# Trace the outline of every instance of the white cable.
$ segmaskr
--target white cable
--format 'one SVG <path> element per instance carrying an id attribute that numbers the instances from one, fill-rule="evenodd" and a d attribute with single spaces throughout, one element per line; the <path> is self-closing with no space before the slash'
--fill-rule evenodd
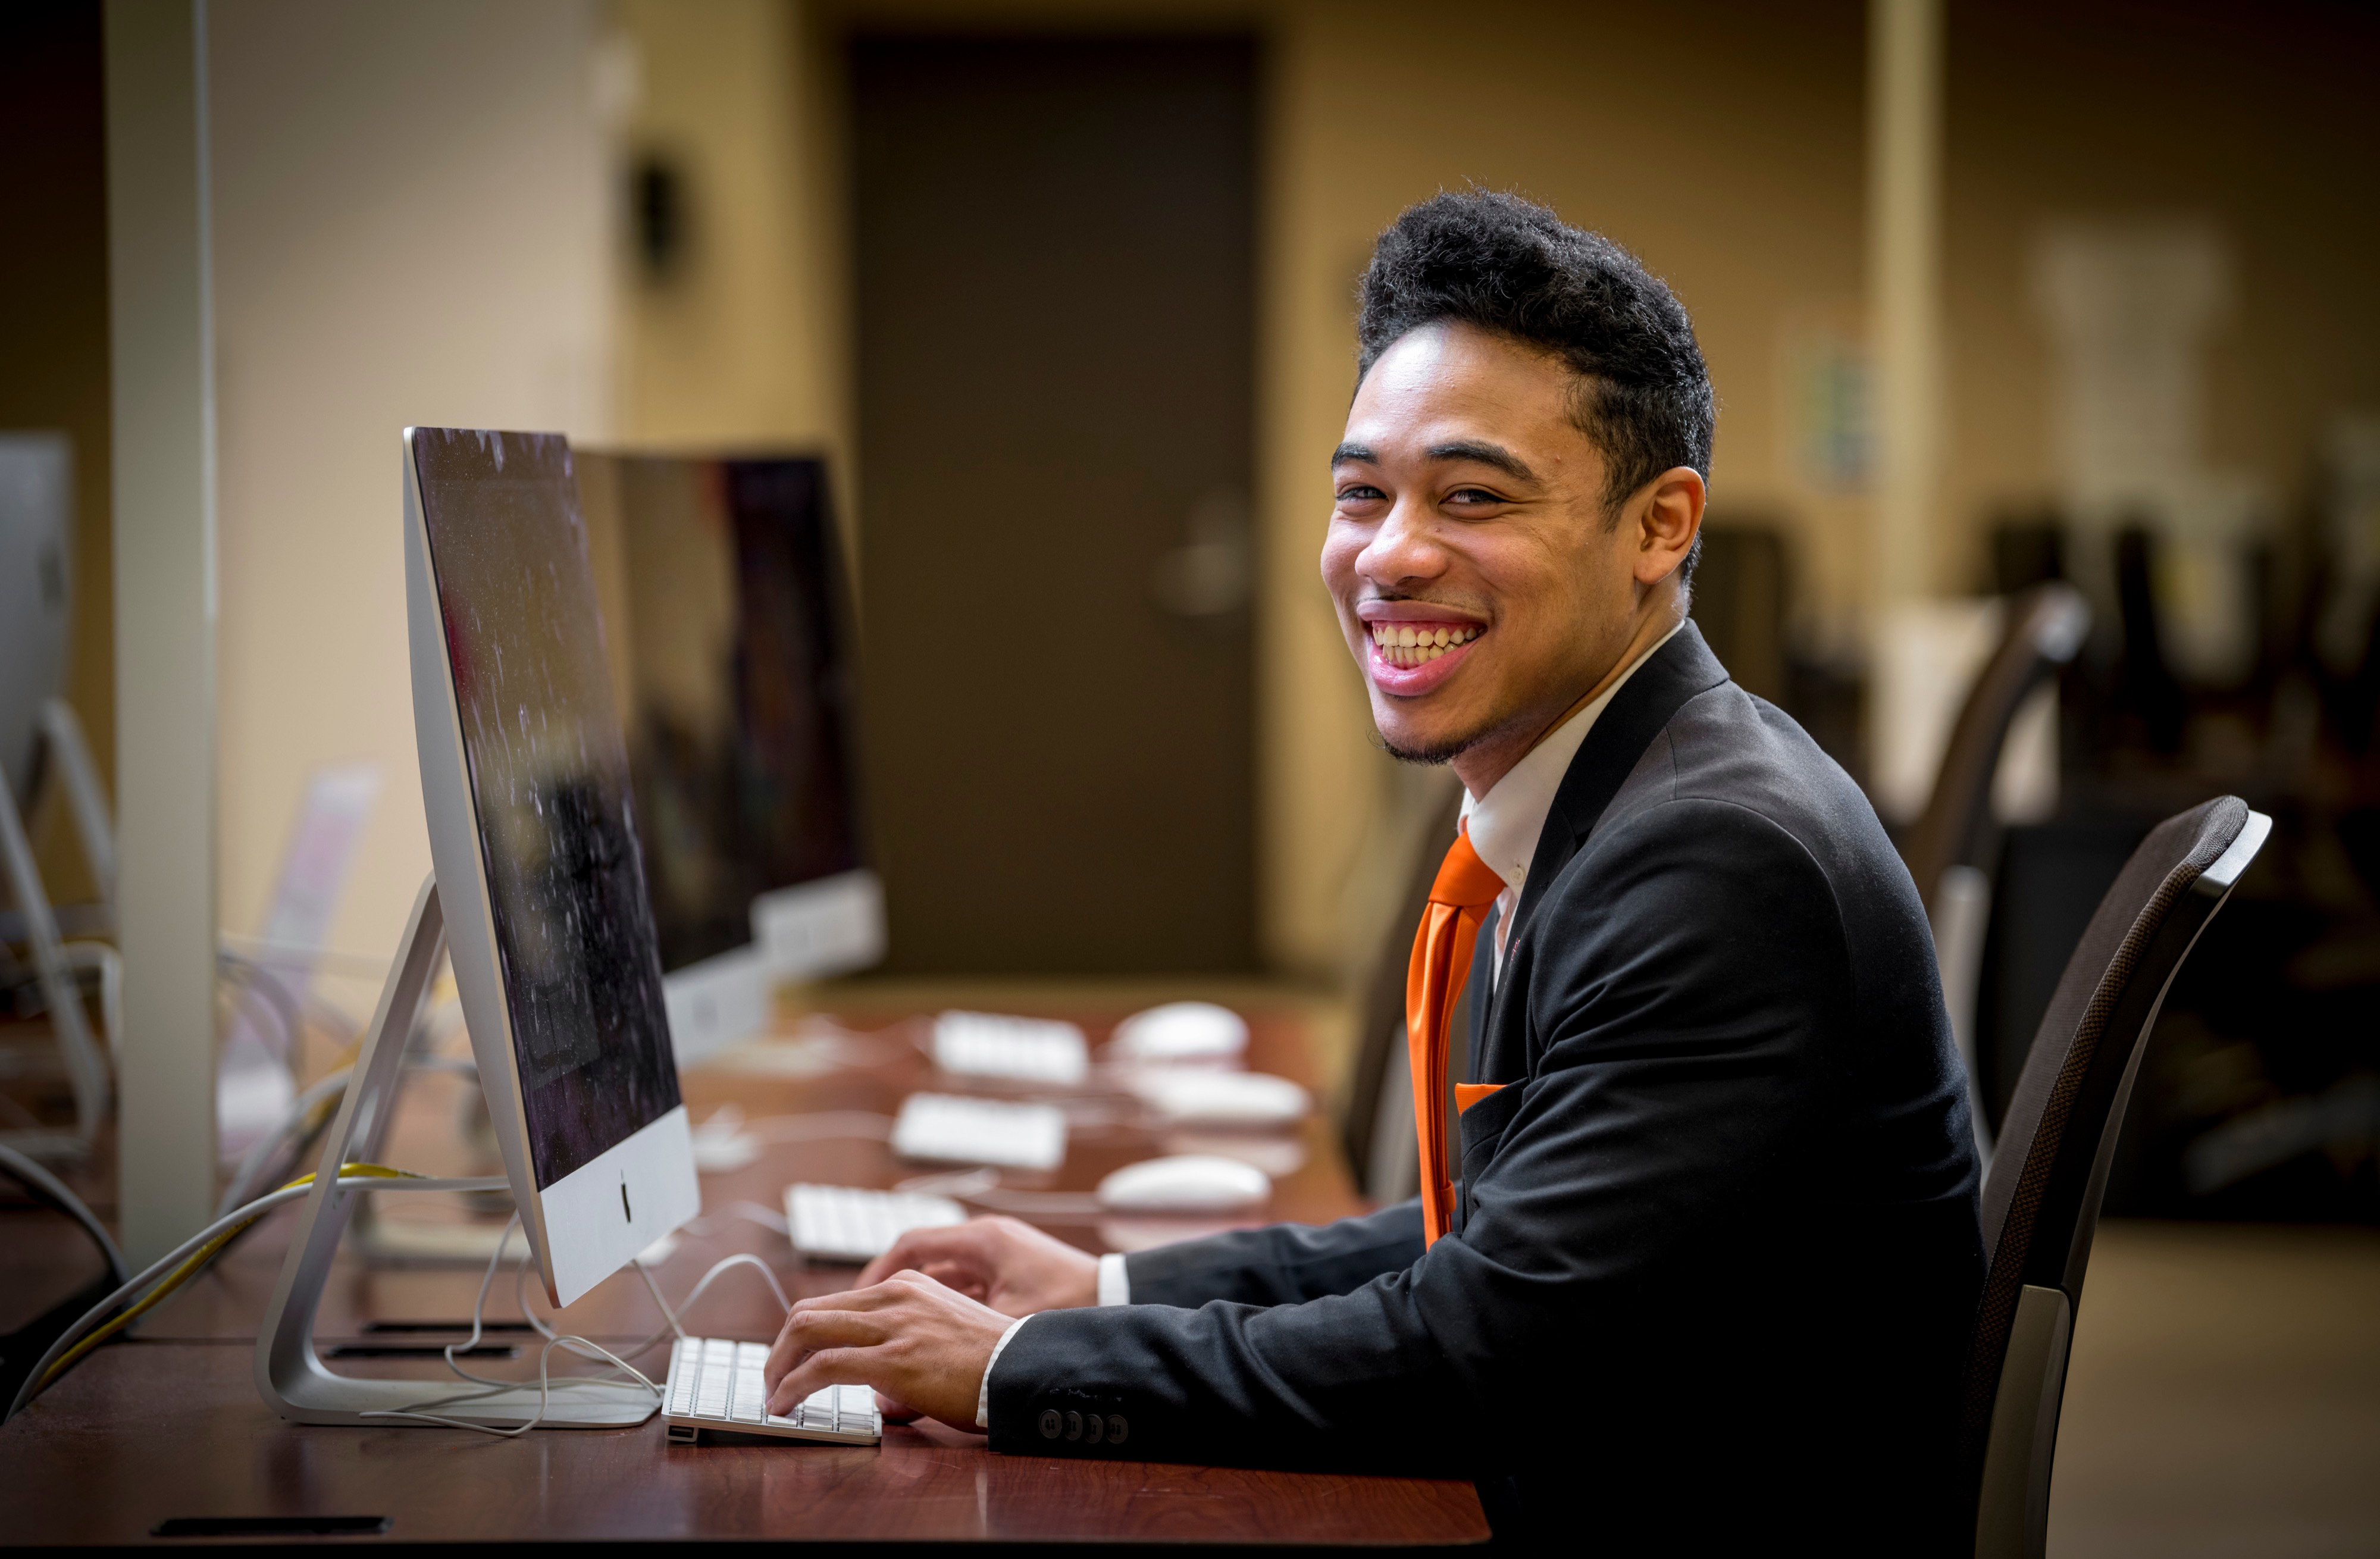
<path id="1" fill-rule="evenodd" d="M 84 1202 L 43 1166 L 14 1149 L 0 1144 L 0 1167 L 56 1204 L 83 1226 L 102 1249 L 115 1282 L 124 1283 L 128 1272 L 122 1252 L 103 1224 Z"/>
<path id="2" fill-rule="evenodd" d="M 659 1402 L 662 1391 L 627 1362 L 583 1337 L 555 1335 L 521 1305 L 522 1311 L 548 1340 L 539 1356 L 539 1407 L 537 1412 L 518 1424 L 507 1429 L 446 1416 L 431 1410 L 468 1404 L 517 1389 L 523 1382 L 501 1381 L 471 1373 L 455 1361 L 455 1351 L 476 1346 L 483 1334 L 484 1308 L 512 1229 L 520 1222 L 516 1209 L 492 1253 L 475 1300 L 470 1338 L 442 1350 L 447 1367 L 458 1377 L 487 1389 L 419 1401 L 407 1409 L 369 1409 L 358 1416 L 404 1418 L 506 1438 L 524 1434 L 543 1420 L 554 1388 L 610 1383 L 604 1377 L 570 1377 L 557 1382 L 551 1376 L 551 1356 L 556 1346 L 568 1346 L 582 1357 L 604 1358 L 631 1376 Z M 528 1262 L 525 1252 L 516 1271 L 525 1275 Z"/>
<path id="3" fill-rule="evenodd" d="M 525 1254 L 516 1264 L 516 1296 L 521 1313 L 546 1341 L 539 1355 L 539 1406 L 537 1413 L 519 1424 L 503 1429 L 431 1411 L 486 1399 L 526 1384 L 476 1375 L 456 1363 L 455 1353 L 476 1346 L 482 1335 L 485 1303 L 506 1241 L 500 1238 L 476 1297 L 469 1339 L 443 1350 L 447 1366 L 456 1376 L 488 1389 L 422 1401 L 407 1408 L 370 1410 L 358 1416 L 403 1418 L 506 1438 L 524 1434 L 542 1421 L 555 1389 L 613 1383 L 607 1376 L 552 1378 L 551 1357 L 558 1346 L 593 1361 L 605 1361 L 662 1400 L 662 1389 L 628 1361 L 666 1339 L 685 1336 L 680 1316 L 698 1300 L 715 1279 L 731 1268 L 747 1264 L 759 1271 L 782 1307 L 789 1311 L 790 1304 L 771 1270 L 749 1252 L 732 1255 L 712 1265 L 678 1309 L 672 1309 L 642 1260 L 632 1261 L 667 1321 L 667 1327 L 621 1356 L 580 1335 L 557 1334 L 530 1309 L 525 1288 L 528 1261 Z M 504 1230 L 507 1240 L 517 1212 Z"/>
<path id="4" fill-rule="evenodd" d="M 312 1193 L 318 1183 L 279 1188 L 215 1221 L 115 1290 L 60 1334 L 30 1371 L 5 1416 L 11 1420 L 34 1396 L 47 1370 L 88 1332 L 121 1306 L 165 1276 L 216 1236 L 285 1202 Z M 456 1178 L 402 1176 L 342 1175 L 332 1183 L 334 1188 L 416 1191 L 481 1191 L 509 1188 L 509 1181 L 500 1176 Z"/>
<path id="5" fill-rule="evenodd" d="M 572 1336 L 552 1338 L 540 1352 L 540 1402 L 537 1413 L 514 1427 L 504 1429 L 441 1415 L 428 1410 L 481 1400 L 496 1393 L 485 1391 L 461 1394 L 420 1403 L 409 1409 L 370 1409 L 357 1415 L 363 1418 L 387 1417 L 409 1419 L 508 1439 L 527 1432 L 543 1420 L 553 1389 L 577 1384 L 608 1383 L 597 1378 L 578 1377 L 554 1382 L 550 1375 L 550 1358 L 554 1347 L 576 1345 L 573 1351 L 590 1350 L 630 1375 L 659 1402 L 662 1396 L 662 1389 L 627 1363 L 585 1338 Z M 516 1389 L 514 1383 L 504 1382 L 498 1389 L 505 1391 Z"/>
<path id="6" fill-rule="evenodd" d="M 728 1223 L 740 1220 L 752 1223 L 781 1235 L 789 1235 L 789 1224 L 783 1213 L 759 1203 L 746 1200 L 729 1203 L 717 1212 L 695 1219 L 682 1227 L 681 1233 L 698 1237 L 716 1233 Z"/>
<path id="7" fill-rule="evenodd" d="M 300 1131 L 308 1115 L 323 1100 L 344 1090 L 352 1073 L 350 1068 L 333 1072 L 299 1094 L 275 1126 L 254 1144 L 243 1158 L 217 1208 L 217 1218 L 225 1217 L 250 1193 L 249 1187 L 264 1172 L 272 1157 L 287 1139 Z"/>
<path id="8" fill-rule="evenodd" d="M 662 1389 L 628 1361 L 665 1339 L 685 1334 L 680 1320 L 726 1271 L 747 1264 L 760 1273 L 783 1311 L 791 1303 L 772 1270 L 750 1252 L 730 1255 L 714 1263 L 675 1310 L 669 1306 L 641 1259 L 634 1263 L 664 1315 L 668 1326 L 621 1356 L 581 1335 L 558 1334 L 529 1308 L 525 1289 L 529 1257 L 524 1252 L 516 1266 L 516 1297 L 521 1313 L 546 1341 L 539 1355 L 540 1409 L 523 1423 L 504 1430 L 432 1412 L 518 1389 L 527 1383 L 474 1375 L 456 1361 L 455 1352 L 477 1346 L 484 1334 L 484 1306 L 518 1214 L 516 1211 L 494 1247 L 474 1303 L 470 1337 L 441 1350 L 446 1365 L 456 1376 L 483 1389 L 420 1401 L 409 1408 L 368 1410 L 358 1416 L 410 1419 L 507 1438 L 525 1433 L 543 1420 L 553 1390 L 613 1383 L 606 1376 L 552 1378 L 551 1357 L 557 1346 L 625 1373 L 661 1401 Z M 6 1416 L 12 1419 L 30 1401 L 53 1363 L 92 1328 L 127 1301 L 172 1272 L 218 1235 L 315 1189 L 312 1184 L 280 1188 L 224 1215 L 112 1293 L 64 1332 L 32 1368 Z M 332 1183 L 340 1189 L 468 1192 L 510 1188 L 504 1177 L 437 1178 L 346 1175 Z"/>
<path id="9" fill-rule="evenodd" d="M 1096 1195 L 1082 1193 L 990 1189 L 957 1194 L 956 1199 L 990 1211 L 1029 1221 L 1044 1220 L 1067 1225 L 1077 1220 L 1095 1219 L 1107 1210 Z"/>
<path id="10" fill-rule="evenodd" d="M 781 1116 L 763 1117 L 746 1124 L 742 1131 L 762 1141 L 781 1142 L 846 1137 L 890 1140 L 895 1123 L 894 1117 L 873 1112 L 858 1111 L 824 1111 Z"/>
<path id="11" fill-rule="evenodd" d="M 313 969 L 361 979 L 384 979 L 390 961 L 382 956 L 329 948 L 278 942 L 261 937 L 225 932 L 219 936 L 221 949 L 250 964 L 270 965 L 310 970 Z"/>

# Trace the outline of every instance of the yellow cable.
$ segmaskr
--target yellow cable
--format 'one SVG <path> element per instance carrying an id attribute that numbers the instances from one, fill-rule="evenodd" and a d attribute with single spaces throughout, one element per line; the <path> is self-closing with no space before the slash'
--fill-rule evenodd
<path id="1" fill-rule="evenodd" d="M 45 1371 L 37 1391 L 43 1390 L 79 1358 L 163 1301 L 200 1271 L 226 1245 L 264 1214 L 261 1213 L 219 1234 L 174 1270 L 135 1305 L 82 1339 Z M 342 1165 L 338 1177 L 421 1178 L 418 1174 L 373 1163 L 351 1163 Z M 285 1190 L 310 1185 L 316 1176 L 310 1172 L 279 1188 Z"/>

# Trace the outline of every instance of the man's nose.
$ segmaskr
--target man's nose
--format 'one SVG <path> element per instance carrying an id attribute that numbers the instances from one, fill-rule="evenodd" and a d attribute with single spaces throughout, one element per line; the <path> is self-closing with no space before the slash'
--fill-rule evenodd
<path id="1" fill-rule="evenodd" d="M 1444 571 L 1447 556 L 1434 536 L 1427 509 L 1406 499 L 1395 504 L 1356 559 L 1356 571 L 1370 583 L 1385 587 L 1415 579 L 1434 578 Z"/>

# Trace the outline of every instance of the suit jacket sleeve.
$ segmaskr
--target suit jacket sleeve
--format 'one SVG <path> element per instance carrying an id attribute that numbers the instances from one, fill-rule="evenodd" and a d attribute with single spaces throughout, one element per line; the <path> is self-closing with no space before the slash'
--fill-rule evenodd
<path id="1" fill-rule="evenodd" d="M 1347 1294 L 1383 1273 L 1406 1268 L 1423 1253 L 1423 1224 L 1417 1198 L 1366 1216 L 1341 1220 L 1326 1225 L 1279 1224 L 1162 1247 L 1127 1257 L 1126 1265 L 1133 1303 L 1195 1308 L 1214 1300 L 1261 1306 L 1294 1304 L 1327 1296 Z"/>
<path id="2" fill-rule="evenodd" d="M 1851 979 L 1840 916 L 1825 876 L 1802 844 L 1759 813 L 1722 801 L 1672 800 L 1600 826 L 1539 906 L 1530 962 L 1507 973 L 1528 1009 L 1530 1073 L 1463 1116 L 1467 1211 L 1462 1230 L 1352 1291 L 1267 1305 L 1268 1295 L 1303 1293 L 1295 1237 L 1269 1232 L 1254 1244 L 1270 1271 L 1242 1288 L 1220 1275 L 1179 1284 L 1184 1298 L 1215 1289 L 1196 1309 L 1153 1305 L 1046 1313 L 1016 1332 L 990 1381 L 990 1440 L 995 1451 L 1464 1474 L 1505 1425 L 1548 1403 L 1589 1403 L 1631 1339 L 1659 1334 L 1678 1296 L 1700 1291 L 1749 1218 L 1762 1216 L 1787 1143 L 1814 1135 L 1828 1101 L 1828 1044 L 1848 1029 Z"/>

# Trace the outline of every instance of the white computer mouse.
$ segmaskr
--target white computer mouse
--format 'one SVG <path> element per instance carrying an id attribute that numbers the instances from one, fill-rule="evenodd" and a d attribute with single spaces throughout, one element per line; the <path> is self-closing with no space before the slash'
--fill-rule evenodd
<path id="1" fill-rule="evenodd" d="M 1132 1164 L 1106 1175 L 1097 1187 L 1097 1199 L 1107 1211 L 1138 1212 L 1212 1212 L 1259 1204 L 1269 1199 L 1272 1183 L 1263 1171 L 1241 1161 L 1214 1155 L 1196 1154 L 1164 1157 Z"/>
<path id="2" fill-rule="evenodd" d="M 1245 1054 L 1250 1033 L 1245 1018 L 1230 1009 L 1208 1002 L 1184 1001 L 1161 1005 L 1131 1016 L 1117 1025 L 1107 1051 L 1116 1060 L 1156 1064 L 1225 1060 Z"/>
<path id="3" fill-rule="evenodd" d="M 1287 1125 L 1303 1119 L 1313 1108 L 1306 1090 L 1290 1079 L 1266 1074 L 1184 1067 L 1152 1067 L 1135 1070 L 1124 1084 L 1156 1114 L 1170 1124 L 1257 1127 Z"/>

